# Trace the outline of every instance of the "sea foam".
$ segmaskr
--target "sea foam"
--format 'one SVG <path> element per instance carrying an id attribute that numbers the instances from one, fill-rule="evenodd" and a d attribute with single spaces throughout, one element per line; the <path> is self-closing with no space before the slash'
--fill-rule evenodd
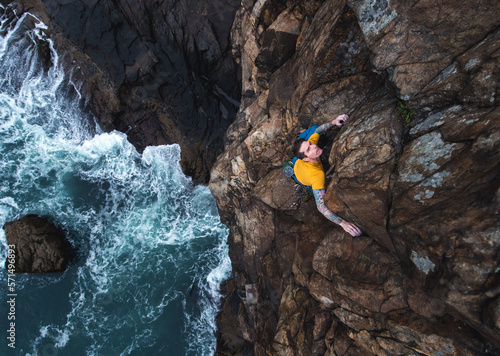
<path id="1" fill-rule="evenodd" d="M 65 230 L 76 251 L 76 257 L 63 274 L 16 276 L 19 309 L 16 316 L 18 323 L 18 352 L 29 355 L 109 355 L 148 354 L 211 355 L 214 349 L 214 320 L 220 301 L 218 286 L 230 273 L 231 269 L 226 246 L 227 228 L 220 223 L 216 205 L 207 187 L 194 185 L 183 173 L 180 164 L 180 149 L 178 145 L 147 147 L 141 155 L 129 142 L 125 134 L 115 131 L 106 133 L 101 130 L 92 116 L 80 110 L 80 103 L 73 99 L 79 95 L 67 94 L 76 85 L 64 85 L 64 76 L 51 42 L 41 30 L 44 25 L 32 15 L 23 15 L 14 22 L 0 16 L 4 37 L 0 39 L 0 92 L 0 151 L 3 157 L 0 168 L 0 225 L 30 213 L 46 216 Z M 40 39 L 50 44 L 53 66 L 47 71 L 41 66 L 35 43 Z M 4 263 L 8 251 L 3 229 L 0 233 L 0 273 L 5 286 L 7 276 Z"/>

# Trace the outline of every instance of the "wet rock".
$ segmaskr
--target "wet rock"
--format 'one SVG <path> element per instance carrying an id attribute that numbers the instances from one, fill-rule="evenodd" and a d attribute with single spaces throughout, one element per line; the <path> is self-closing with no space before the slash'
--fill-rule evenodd
<path id="1" fill-rule="evenodd" d="M 14 246 L 15 256 L 15 273 L 43 273 L 60 272 L 64 271 L 74 254 L 71 244 L 67 239 L 64 232 L 44 218 L 34 215 L 27 215 L 17 220 L 5 223 L 4 227 L 7 243 Z"/>
<path id="2" fill-rule="evenodd" d="M 116 129 L 127 134 L 130 141 L 141 151 L 148 145 L 154 145 L 178 143 L 181 147 L 181 164 L 186 174 L 192 177 L 198 183 L 207 183 L 211 166 L 223 149 L 223 137 L 228 126 L 233 122 L 239 106 L 240 90 L 236 65 L 232 57 L 229 34 L 235 13 L 240 4 L 238 0 L 220 0 L 208 2 L 198 0 L 166 1 L 98 1 L 25 0 L 16 2 L 20 11 L 32 11 L 46 23 L 68 78 L 74 82 L 88 107 L 105 131 Z"/>

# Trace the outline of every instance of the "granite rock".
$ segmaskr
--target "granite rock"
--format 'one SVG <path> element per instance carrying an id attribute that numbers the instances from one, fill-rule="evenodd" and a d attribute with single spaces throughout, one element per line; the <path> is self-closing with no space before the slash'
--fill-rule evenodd
<path id="1" fill-rule="evenodd" d="M 299 0 L 285 3 L 269 0 L 245 1 L 236 16 L 231 35 L 235 57 L 242 69 L 242 104 L 235 121 L 226 132 L 225 150 L 212 168 L 209 187 L 215 196 L 222 220 L 231 229 L 228 242 L 233 271 L 234 292 L 228 297 L 235 304 L 239 298 L 239 314 L 225 308 L 219 317 L 236 321 L 247 349 L 239 355 L 500 355 L 499 303 L 500 199 L 500 113 L 498 107 L 498 58 L 499 4 L 490 0 L 460 2 L 416 0 L 396 3 L 382 0 L 313 1 Z M 317 212 L 313 197 L 281 173 L 281 164 L 291 158 L 290 148 L 301 129 L 324 123 L 346 112 L 350 117 L 346 124 L 323 135 L 320 144 L 325 147 L 322 159 L 327 174 L 326 205 L 342 217 L 362 228 L 364 236 L 353 238 Z M 250 284 L 259 293 L 250 306 L 246 291 Z M 228 350 L 229 341 L 220 334 L 217 352 Z M 287 36 L 277 36 L 276 29 L 285 18 Z M 296 28 L 301 28 L 293 49 L 291 35 Z"/>

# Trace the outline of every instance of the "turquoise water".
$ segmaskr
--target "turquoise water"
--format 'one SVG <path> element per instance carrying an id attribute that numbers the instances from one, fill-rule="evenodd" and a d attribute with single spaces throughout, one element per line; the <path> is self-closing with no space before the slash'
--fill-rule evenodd
<path id="1" fill-rule="evenodd" d="M 44 71 L 37 56 L 37 39 L 44 39 L 42 24 L 30 14 L 15 21 L 7 21 L 5 16 L 1 17 L 0 62 L 0 179 L 0 225 L 30 213 L 45 216 L 68 232 L 69 238 L 78 253 L 65 273 L 42 275 L 15 274 L 15 348 L 9 347 L 8 293 L 8 274 L 4 266 L 8 251 L 4 230 L 0 230 L 0 294 L 2 298 L 0 311 L 0 355 L 212 355 L 215 346 L 214 319 L 220 300 L 218 284 L 230 275 L 230 263 L 226 247 L 227 228 L 221 224 L 213 197 L 206 186 L 196 186 L 183 174 L 179 164 L 180 150 L 177 145 L 149 147 L 140 155 L 121 132 L 103 133 L 92 117 L 82 112 L 77 88 L 66 80 L 58 63 L 57 53 L 52 50 L 53 67 Z"/>

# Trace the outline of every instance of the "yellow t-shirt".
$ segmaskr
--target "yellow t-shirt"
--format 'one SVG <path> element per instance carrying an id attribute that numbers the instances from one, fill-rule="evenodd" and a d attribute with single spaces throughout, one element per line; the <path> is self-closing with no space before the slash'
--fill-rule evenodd
<path id="1" fill-rule="evenodd" d="M 320 160 L 318 163 L 306 162 L 300 159 L 295 162 L 294 169 L 295 175 L 298 181 L 304 185 L 311 186 L 313 190 L 318 189 L 325 189 L 325 176 L 324 169 Z M 318 133 L 313 133 L 310 137 L 307 141 L 308 141 L 314 144 L 318 143 L 320 137 Z"/>

